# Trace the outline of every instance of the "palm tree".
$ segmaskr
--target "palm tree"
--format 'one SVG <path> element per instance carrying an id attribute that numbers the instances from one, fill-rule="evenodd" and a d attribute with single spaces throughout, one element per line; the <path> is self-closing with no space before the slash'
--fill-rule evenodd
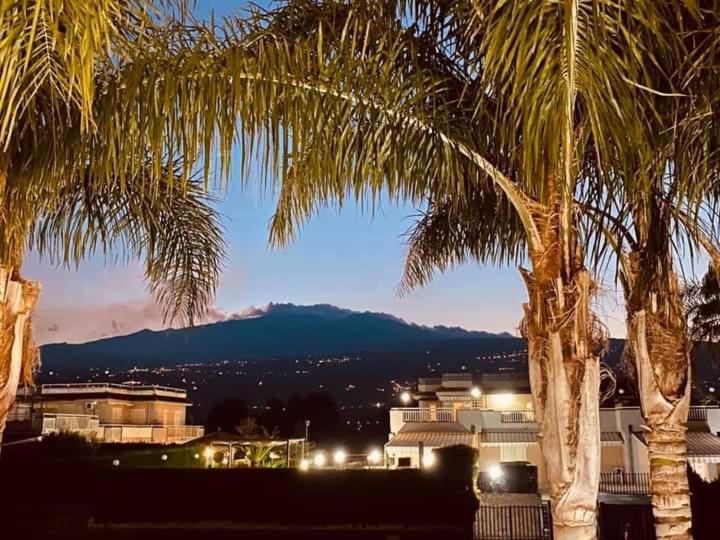
<path id="1" fill-rule="evenodd" d="M 141 0 L 107 0 L 11 1 L 0 4 L 0 438 L 20 380 L 30 383 L 40 354 L 32 336 L 32 314 L 41 285 L 22 276 L 23 261 L 28 248 L 34 248 L 57 264 L 76 265 L 93 252 L 145 259 L 145 273 L 150 289 L 165 310 L 168 322 L 177 318 L 189 323 L 202 314 L 213 294 L 224 249 L 218 218 L 206 194 L 206 185 L 195 178 L 197 156 L 181 156 L 170 144 L 159 144 L 153 152 L 147 141 L 122 128 L 139 114 L 146 117 L 151 111 L 113 106 L 111 89 L 126 86 L 123 69 L 132 58 L 131 51 L 147 36 L 163 33 L 157 24 L 155 7 Z M 196 118 L 183 118 L 183 129 L 194 129 Z M 114 139 L 105 136 L 114 128 Z"/>
<path id="2" fill-rule="evenodd" d="M 522 272 L 530 295 L 523 327 L 529 341 L 531 384 L 540 421 L 542 448 L 552 483 L 551 495 L 556 538 L 594 538 L 600 449 L 598 412 L 599 366 L 597 354 L 604 337 L 589 306 L 596 287 L 585 265 L 574 202 L 586 153 L 596 154 L 600 174 L 605 161 L 636 159 L 627 142 L 648 137 L 640 112 L 651 105 L 641 83 L 646 77 L 642 59 L 668 46 L 664 26 L 671 14 L 665 3 L 642 1 L 620 6 L 611 1 L 513 2 L 486 0 L 447 2 L 307 2 L 298 0 L 232 28 L 230 40 L 245 44 L 240 54 L 224 59 L 245 98 L 236 101 L 245 136 L 264 133 L 263 156 L 281 180 L 278 208 L 271 227 L 271 239 L 280 246 L 291 240 L 302 223 L 326 205 L 342 206 L 348 196 L 371 203 L 383 189 L 393 197 L 419 202 L 429 194 L 455 209 L 464 207 L 476 188 L 500 198 L 518 226 L 525 245 L 531 268 Z M 513 239 L 499 238 L 487 251 L 489 258 L 507 255 L 504 245 Z"/>

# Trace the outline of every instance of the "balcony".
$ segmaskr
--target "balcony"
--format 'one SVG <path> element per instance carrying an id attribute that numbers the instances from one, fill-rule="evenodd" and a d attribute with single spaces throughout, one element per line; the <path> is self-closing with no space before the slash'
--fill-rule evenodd
<path id="1" fill-rule="evenodd" d="M 707 422 L 707 407 L 699 406 L 691 406 L 689 412 L 688 421 L 694 421 Z"/>
<path id="2" fill-rule="evenodd" d="M 600 493 L 610 494 L 631 495 L 646 495 L 650 493 L 650 477 L 649 473 L 601 473 L 599 489 Z"/>
<path id="3" fill-rule="evenodd" d="M 105 424 L 100 427 L 100 433 L 99 437 L 103 442 L 110 443 L 142 443 L 140 442 L 163 444 L 181 444 L 204 435 L 204 427 L 200 426 L 176 425 L 141 425 L 119 424 Z"/>
<path id="4" fill-rule="evenodd" d="M 43 435 L 47 435 L 52 433 L 67 432 L 79 433 L 84 435 L 93 437 L 97 435 L 99 427 L 99 421 L 98 416 L 92 415 L 62 414 L 58 413 L 40 413 L 32 415 L 32 430 Z"/>
<path id="5" fill-rule="evenodd" d="M 502 411 L 501 414 L 501 423 L 505 424 L 508 423 L 519 423 L 523 424 L 530 423 L 536 423 L 536 418 L 535 411 Z"/>
<path id="6" fill-rule="evenodd" d="M 454 409 L 450 408 L 402 408 L 398 409 L 393 409 L 402 412 L 402 422 L 456 422 L 456 413 Z"/>

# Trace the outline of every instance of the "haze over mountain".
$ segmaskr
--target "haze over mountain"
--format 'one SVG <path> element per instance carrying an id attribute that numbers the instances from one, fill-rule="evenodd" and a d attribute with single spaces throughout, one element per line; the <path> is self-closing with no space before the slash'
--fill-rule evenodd
<path id="1" fill-rule="evenodd" d="M 306 306 L 272 303 L 263 308 L 251 308 L 240 313 L 229 314 L 227 320 L 189 328 L 154 331 L 146 330 L 124 336 L 109 338 L 81 344 L 52 344 L 42 347 L 43 369 L 81 366 L 90 363 L 99 367 L 157 366 L 255 358 L 401 350 L 405 351 L 420 350 L 429 344 L 455 340 L 512 340 L 513 336 L 507 333 L 496 334 L 442 326 L 429 327 L 409 323 L 386 313 L 358 312 L 325 304 Z"/>

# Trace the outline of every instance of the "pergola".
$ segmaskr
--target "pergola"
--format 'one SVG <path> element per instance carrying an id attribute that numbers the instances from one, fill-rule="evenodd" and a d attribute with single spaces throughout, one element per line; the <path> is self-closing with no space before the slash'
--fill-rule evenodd
<path id="1" fill-rule="evenodd" d="M 213 466 L 213 458 L 218 452 L 222 452 L 224 456 L 222 463 L 223 467 L 232 467 L 234 462 L 235 450 L 253 446 L 282 450 L 286 457 L 288 467 L 292 466 L 293 448 L 300 446 L 304 448 L 305 438 L 294 438 L 282 439 L 263 437 L 250 437 L 242 435 L 217 431 L 193 440 L 192 444 L 205 446 L 204 455 L 208 468 Z"/>

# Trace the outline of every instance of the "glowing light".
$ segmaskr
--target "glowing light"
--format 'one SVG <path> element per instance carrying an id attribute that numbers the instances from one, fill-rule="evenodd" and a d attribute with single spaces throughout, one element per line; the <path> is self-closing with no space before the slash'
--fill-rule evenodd
<path id="1" fill-rule="evenodd" d="M 316 467 L 321 467 L 325 466 L 327 462 L 327 458 L 324 452 L 319 452 L 313 457 L 313 462 Z"/>
<path id="2" fill-rule="evenodd" d="M 411 402 L 412 398 L 411 394 L 409 392 L 405 391 L 400 394 L 401 403 L 405 404 L 409 404 Z"/>
<path id="3" fill-rule="evenodd" d="M 212 451 L 210 447 L 206 447 L 203 453 L 204 457 L 208 459 L 211 457 L 212 457 Z"/>
<path id="4" fill-rule="evenodd" d="M 623 395 L 625 392 L 625 390 L 621 388 L 618 390 L 618 394 Z"/>
<path id="5" fill-rule="evenodd" d="M 369 453 L 367 458 L 369 463 L 374 464 L 378 464 L 381 462 L 382 458 L 382 454 L 380 450 L 378 449 L 374 449 L 369 452 Z"/>
<path id="6" fill-rule="evenodd" d="M 112 461 L 112 465 L 116 467 L 120 465 L 120 463 L 119 459 L 115 459 Z"/>
<path id="7" fill-rule="evenodd" d="M 480 398 L 481 394 L 481 391 L 479 387 L 473 387 L 470 392 L 472 397 L 475 399 L 476 399 Z"/>
<path id="8" fill-rule="evenodd" d="M 271 452 L 269 455 L 270 459 L 276 460 L 274 459 L 279 459 L 280 455 L 275 452 Z"/>
<path id="9" fill-rule="evenodd" d="M 305 471 L 309 470 L 311 462 L 307 459 L 302 459 L 300 463 L 299 467 L 301 471 Z"/>
<path id="10" fill-rule="evenodd" d="M 222 461 L 223 465 L 227 465 L 229 462 L 229 461 L 228 457 L 224 457 Z"/>
<path id="11" fill-rule="evenodd" d="M 494 464 L 489 467 L 487 471 L 489 478 L 493 481 L 498 481 L 505 475 L 502 469 L 499 464 Z"/>
<path id="12" fill-rule="evenodd" d="M 430 468 L 434 466 L 436 462 L 436 459 L 434 453 L 430 452 L 430 453 L 425 454 L 422 459 L 423 466 L 426 468 Z"/>
<path id="13" fill-rule="evenodd" d="M 333 455 L 333 459 L 334 463 L 339 465 L 345 463 L 347 456 L 346 452 L 342 449 L 339 449 L 335 451 Z"/>
<path id="14" fill-rule="evenodd" d="M 197 460 L 201 457 L 200 456 L 199 453 L 195 453 L 193 456 L 194 459 Z"/>
<path id="15" fill-rule="evenodd" d="M 716 390 L 714 386 L 710 386 L 708 389 L 709 392 L 711 393 L 715 393 Z"/>
<path id="16" fill-rule="evenodd" d="M 498 394 L 494 397 L 496 405 L 500 408 L 506 407 L 512 404 L 514 396 L 510 393 L 501 393 L 503 394 Z"/>
<path id="17" fill-rule="evenodd" d="M 163 461 L 167 461 L 168 458 L 167 454 L 162 454 L 161 456 L 161 460 Z"/>

